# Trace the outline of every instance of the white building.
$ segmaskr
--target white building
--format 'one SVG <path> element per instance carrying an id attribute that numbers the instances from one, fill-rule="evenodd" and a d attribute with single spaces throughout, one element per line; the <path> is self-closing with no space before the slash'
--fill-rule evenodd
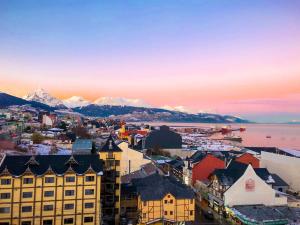
<path id="1" fill-rule="evenodd" d="M 124 175 L 141 169 L 141 165 L 142 166 L 151 162 L 152 161 L 146 158 L 145 158 L 143 153 L 133 149 L 129 148 L 129 147 L 127 142 L 122 142 L 117 146 L 120 147 L 122 150 L 121 169 L 121 175 Z"/>
<path id="2" fill-rule="evenodd" d="M 257 175 L 251 165 L 248 165 L 247 169 L 241 177 L 230 187 L 227 190 L 224 194 L 224 205 L 228 207 L 239 205 L 253 205 L 262 204 L 267 206 L 282 205 L 287 205 L 287 197 L 276 194 L 275 190 Z"/>
<path id="3" fill-rule="evenodd" d="M 277 174 L 287 182 L 290 187 L 290 189 L 296 192 L 300 192 L 300 158 L 298 157 L 287 156 L 279 154 L 271 153 L 263 151 L 261 153 L 261 166 L 267 168 L 271 173 L 275 173 Z"/>

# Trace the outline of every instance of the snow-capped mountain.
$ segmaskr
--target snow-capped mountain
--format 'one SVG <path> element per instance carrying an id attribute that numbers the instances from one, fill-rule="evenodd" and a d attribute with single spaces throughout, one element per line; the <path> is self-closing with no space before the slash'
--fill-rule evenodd
<path id="1" fill-rule="evenodd" d="M 134 99 L 118 97 L 101 97 L 94 101 L 94 104 L 99 105 L 104 105 L 121 106 L 127 106 L 144 107 L 150 107 L 147 103 L 140 99 Z"/>
<path id="2" fill-rule="evenodd" d="M 59 99 L 54 97 L 48 93 L 48 92 L 43 89 L 40 88 L 36 90 L 22 98 L 28 101 L 34 101 L 42 103 L 53 107 L 62 106 L 63 104 L 62 100 Z"/>
<path id="3" fill-rule="evenodd" d="M 87 105 L 91 104 L 91 102 L 87 100 L 80 96 L 73 96 L 67 99 L 63 100 L 63 103 L 66 107 L 71 108 L 87 106 Z"/>

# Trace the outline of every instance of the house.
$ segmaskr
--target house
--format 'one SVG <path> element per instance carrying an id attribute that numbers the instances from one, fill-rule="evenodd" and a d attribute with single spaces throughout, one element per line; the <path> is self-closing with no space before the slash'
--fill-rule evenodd
<path id="1" fill-rule="evenodd" d="M 46 126 L 52 127 L 56 124 L 57 120 L 57 118 L 56 114 L 43 114 L 42 119 L 42 124 Z"/>
<path id="2" fill-rule="evenodd" d="M 77 140 L 73 143 L 72 148 L 72 154 L 92 154 L 92 150 L 93 146 L 92 140 L 88 139 L 75 139 Z"/>
<path id="3" fill-rule="evenodd" d="M 254 169 L 251 164 L 247 165 L 236 162 L 232 165 L 230 165 L 225 169 L 218 169 L 214 171 L 210 177 L 211 182 L 209 186 L 209 192 L 208 196 L 209 200 L 209 205 L 216 211 L 220 213 L 225 213 L 227 208 L 230 207 L 240 205 L 256 205 L 260 204 L 268 206 L 277 205 L 287 205 L 287 197 L 278 194 L 272 187 L 274 180 L 265 168 L 260 168 Z"/>
<path id="4" fill-rule="evenodd" d="M 165 149 L 181 149 L 182 147 L 182 140 L 181 135 L 175 132 L 170 130 L 171 129 L 167 126 L 161 126 L 160 129 L 154 130 L 149 133 L 146 137 L 145 142 L 145 148 L 148 149 L 160 148 Z"/>
<path id="5" fill-rule="evenodd" d="M 192 184 L 196 184 L 194 183 L 198 180 L 201 181 L 205 181 L 209 179 L 210 174 L 216 169 L 224 169 L 225 167 L 225 161 L 213 155 L 208 153 L 209 154 L 204 155 L 203 158 L 194 164 L 192 164 Z"/>
<path id="6" fill-rule="evenodd" d="M 123 141 L 122 142 L 118 144 L 118 147 L 122 149 L 121 169 L 121 176 L 126 174 L 131 173 L 135 171 L 140 170 L 141 166 L 142 166 L 151 162 L 151 160 L 149 159 L 141 152 L 130 148 L 127 142 Z"/>
<path id="7" fill-rule="evenodd" d="M 1 162 L 0 169 L 0 224 L 32 224 L 53 225 L 58 223 L 63 224 L 82 224 L 82 221 L 88 222 L 92 224 L 100 224 L 102 219 L 100 199 L 101 195 L 101 178 L 103 174 L 103 163 L 99 158 L 91 155 L 39 155 L 35 156 L 25 155 L 6 155 Z M 75 212 L 80 208 L 80 213 Z"/>
<path id="8" fill-rule="evenodd" d="M 139 213 L 138 218 L 136 218 L 135 222 L 142 225 L 149 224 L 169 224 L 171 225 L 186 222 L 193 222 L 195 219 L 195 197 L 193 191 L 191 189 L 174 178 L 170 176 L 163 176 L 156 173 L 155 174 L 142 178 L 132 180 L 132 190 L 126 195 L 131 195 L 130 201 L 134 201 L 131 199 L 135 197 L 136 206 L 131 206 L 136 208 Z"/>
<path id="9" fill-rule="evenodd" d="M 259 168 L 260 166 L 260 160 L 257 158 L 252 154 L 246 152 L 246 153 L 243 154 L 235 158 L 235 161 L 240 162 L 246 164 L 251 164 L 253 168 Z"/>
<path id="10" fill-rule="evenodd" d="M 274 152 L 261 151 L 261 166 L 268 168 L 269 171 L 278 175 L 288 184 L 291 190 L 292 191 L 296 193 L 300 194 L 300 155 L 299 157 L 295 156 L 292 154 L 288 154 L 286 155 Z"/>
<path id="11" fill-rule="evenodd" d="M 122 151 L 115 142 L 111 135 L 107 139 L 105 143 L 99 148 L 99 157 L 104 161 L 103 174 L 104 174 L 101 180 L 102 186 L 101 198 L 103 218 L 103 222 L 106 224 L 119 224 L 120 214 L 120 200 L 121 178 L 120 174 L 121 168 L 120 164 L 122 157 Z"/>

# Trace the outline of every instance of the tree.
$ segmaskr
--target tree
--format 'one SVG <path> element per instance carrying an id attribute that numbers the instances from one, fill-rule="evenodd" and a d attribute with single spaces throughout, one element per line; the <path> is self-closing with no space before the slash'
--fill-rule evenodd
<path id="1" fill-rule="evenodd" d="M 72 130 L 72 132 L 76 134 L 77 137 L 82 138 L 86 138 L 88 139 L 92 137 L 90 135 L 84 127 L 78 126 L 79 127 L 74 127 Z"/>
<path id="2" fill-rule="evenodd" d="M 31 139 L 32 140 L 34 144 L 40 144 L 45 138 L 39 133 L 35 132 L 35 134 L 34 132 L 32 136 Z"/>
<path id="3" fill-rule="evenodd" d="M 67 124 L 63 121 L 61 121 L 58 126 L 59 128 L 64 130 L 65 132 L 67 129 Z"/>

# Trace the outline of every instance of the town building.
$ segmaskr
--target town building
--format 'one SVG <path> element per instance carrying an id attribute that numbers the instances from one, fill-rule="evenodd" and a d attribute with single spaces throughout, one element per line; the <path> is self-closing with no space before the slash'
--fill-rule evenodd
<path id="1" fill-rule="evenodd" d="M 287 155 L 270 152 L 265 151 L 261 151 L 261 165 L 266 168 L 273 173 L 275 173 L 279 175 L 289 186 L 291 190 L 292 191 L 296 193 L 300 194 L 300 175 L 299 171 L 300 159 L 300 154 L 299 157 L 294 156 L 291 154 Z"/>
<path id="2" fill-rule="evenodd" d="M 55 114 L 43 114 L 42 117 L 42 124 L 46 126 L 52 127 L 56 124 L 57 120 L 57 115 Z"/>
<path id="3" fill-rule="evenodd" d="M 224 169 L 218 169 L 214 171 L 210 178 L 211 182 L 209 186 L 209 190 L 208 197 L 210 206 L 216 211 L 220 213 L 224 213 L 228 207 L 240 205 L 257 205 L 259 204 L 268 206 L 279 205 L 287 205 L 287 197 L 281 195 L 272 188 L 272 184 L 276 182 L 265 168 L 258 168 L 254 169 L 250 164 L 248 165 L 235 162 Z"/>
<path id="4" fill-rule="evenodd" d="M 72 154 L 91 154 L 92 152 L 93 144 L 91 139 L 76 139 L 72 146 Z"/>
<path id="5" fill-rule="evenodd" d="M 0 225 L 6 225 L 13 224 L 28 225 L 77 224 L 100 224 L 101 219 L 101 207 L 100 203 L 101 189 L 101 178 L 103 174 L 102 161 L 97 157 L 90 155 L 82 155 L 78 156 L 66 155 L 39 155 L 35 156 L 21 155 L 16 156 L 6 155 L 1 162 L 0 171 Z"/>
<path id="6" fill-rule="evenodd" d="M 161 126 L 160 128 L 156 130 L 152 130 L 146 137 L 145 142 L 145 148 L 148 149 L 152 149 L 156 148 L 167 149 L 171 150 L 172 149 L 181 149 L 182 147 L 182 139 L 181 135 L 175 132 L 170 130 L 171 129 L 167 126 Z"/>
<path id="7" fill-rule="evenodd" d="M 117 145 L 122 149 L 121 169 L 121 176 L 140 170 L 141 167 L 151 162 L 151 160 L 146 157 L 142 152 L 136 150 L 129 147 L 128 142 L 123 141 Z"/>
<path id="8" fill-rule="evenodd" d="M 247 164 L 251 164 L 253 168 L 259 168 L 260 166 L 260 160 L 252 154 L 245 152 L 247 153 L 245 153 L 241 155 L 236 157 L 234 160 L 241 163 Z"/>
<path id="9" fill-rule="evenodd" d="M 103 220 L 104 224 L 119 224 L 120 214 L 120 206 L 121 184 L 121 177 L 120 175 L 121 171 L 121 167 L 120 163 L 122 158 L 122 151 L 116 144 L 114 140 L 111 135 L 110 135 L 105 143 L 99 150 L 99 154 L 100 158 L 104 163 L 103 170 L 103 174 L 101 182 L 102 183 L 101 202 L 102 206 Z"/>
<path id="10" fill-rule="evenodd" d="M 192 184 L 196 184 L 194 183 L 198 180 L 204 182 L 208 180 L 211 173 L 216 169 L 224 169 L 225 167 L 225 161 L 213 155 L 208 153 L 201 159 L 197 162 L 191 165 L 192 173 Z"/>
<path id="11" fill-rule="evenodd" d="M 137 209 L 137 213 L 135 220 L 131 217 L 135 224 L 139 224 L 143 225 L 148 224 L 175 224 L 187 222 L 193 222 L 195 219 L 195 197 L 192 189 L 183 184 L 172 176 L 163 176 L 156 173 L 155 174 L 142 178 L 132 180 L 131 184 L 127 184 L 127 188 L 130 188 L 131 191 L 124 191 L 123 201 L 124 205 L 123 213 L 126 215 L 129 206 L 132 209 Z M 125 202 L 127 198 L 130 204 Z"/>

